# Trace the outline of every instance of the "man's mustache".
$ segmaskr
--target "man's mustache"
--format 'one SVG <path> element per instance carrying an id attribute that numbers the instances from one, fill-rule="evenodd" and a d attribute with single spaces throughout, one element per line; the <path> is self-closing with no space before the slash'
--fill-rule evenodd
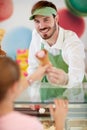
<path id="1" fill-rule="evenodd" d="M 42 28 L 38 30 L 43 31 L 49 28 Z"/>

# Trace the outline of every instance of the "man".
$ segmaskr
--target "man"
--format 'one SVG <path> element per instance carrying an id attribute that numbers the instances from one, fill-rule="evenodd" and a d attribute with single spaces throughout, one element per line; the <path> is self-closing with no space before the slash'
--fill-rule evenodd
<path id="1" fill-rule="evenodd" d="M 10 58 L 8 57 L 0 57 L 0 91 L 0 130 L 20 130 L 18 129 L 25 130 L 23 129 L 30 130 L 43 130 L 43 126 L 42 125 L 36 117 L 29 116 L 20 113 L 16 111 L 14 111 L 14 102 L 18 95 L 20 91 L 20 87 L 26 83 L 22 84 L 20 78 L 20 70 L 18 64 Z M 55 102 L 55 107 L 54 109 L 52 104 L 50 107 L 51 115 L 52 115 L 55 121 L 56 130 L 63 130 L 66 116 L 68 111 L 68 101 L 66 100 L 59 100 L 55 99 L 54 104 Z M 43 67 L 37 70 L 37 72 L 39 74 L 34 73 L 32 76 L 32 78 L 30 77 L 27 78 L 29 79 L 33 79 L 33 81 L 38 79 L 40 75 L 40 77 L 41 77 L 45 71 L 44 67 Z M 27 82 L 26 78 L 25 81 L 26 82 Z M 61 118 L 60 116 L 61 113 Z M 27 86 L 27 83 L 26 84 Z"/>
<path id="2" fill-rule="evenodd" d="M 49 58 L 52 64 L 52 66 L 51 66 L 47 69 L 45 78 L 43 80 L 45 79 L 46 82 L 49 82 L 53 84 L 60 85 L 67 85 L 67 83 L 69 87 L 71 87 L 78 83 L 82 83 L 84 77 L 85 69 L 84 60 L 85 56 L 84 51 L 84 47 L 82 43 L 75 33 L 71 31 L 67 30 L 65 30 L 59 26 L 59 18 L 56 6 L 51 2 L 42 0 L 43 1 L 39 1 L 32 7 L 31 14 L 32 14 L 30 18 L 29 19 L 34 21 L 35 27 L 35 28 L 32 34 L 32 39 L 29 50 L 29 64 L 28 73 L 31 74 L 36 70 L 39 65 L 39 63 L 36 57 L 36 53 L 42 49 L 44 49 L 43 48 L 47 50 L 49 54 Z"/>
<path id="3" fill-rule="evenodd" d="M 34 21 L 35 27 L 35 28 L 32 34 L 32 39 L 29 50 L 29 65 L 28 72 L 30 75 L 36 70 L 39 65 L 39 63 L 36 57 L 36 56 L 39 51 L 42 56 L 41 49 L 44 49 L 48 51 L 49 58 L 52 65 L 47 69 L 46 74 L 41 81 L 44 82 L 48 82 L 48 84 L 46 86 L 54 85 L 61 86 L 65 86 L 69 88 L 75 88 L 80 87 L 81 89 L 82 82 L 84 78 L 85 69 L 84 58 L 85 58 L 84 47 L 82 43 L 78 37 L 74 32 L 67 30 L 65 30 L 59 26 L 59 17 L 56 6 L 51 2 L 42 0 L 42 1 L 37 2 L 32 8 L 31 13 L 32 14 L 30 18 L 29 19 Z M 47 90 L 44 92 L 40 89 L 41 94 L 40 92 L 41 97 L 45 95 L 48 96 L 48 92 L 50 95 L 51 91 Z M 52 89 L 52 93 L 49 97 L 51 97 L 51 95 L 55 95 L 53 96 L 55 97 L 59 95 L 56 93 L 60 91 L 57 89 Z M 79 100 L 83 100 L 84 95 L 82 94 L 82 90 L 80 91 L 82 95 L 83 96 L 79 95 Z M 67 95 L 69 96 L 67 97 L 71 97 L 72 92 L 70 91 L 64 94 Z M 77 97 L 76 98 L 72 101 L 76 101 Z M 74 90 L 74 92 L 77 91 L 79 90 Z M 43 86 L 45 84 L 42 84 L 42 88 Z M 34 92 L 34 88 L 32 92 L 33 93 Z M 55 91 L 54 94 L 53 93 L 53 91 Z"/>

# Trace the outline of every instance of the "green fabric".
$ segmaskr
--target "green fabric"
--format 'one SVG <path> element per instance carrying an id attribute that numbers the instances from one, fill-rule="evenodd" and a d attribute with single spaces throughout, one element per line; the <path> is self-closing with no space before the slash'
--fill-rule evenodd
<path id="1" fill-rule="evenodd" d="M 66 89 L 67 88 L 62 88 L 61 86 L 61 88 L 58 86 L 54 87 L 56 86 L 49 83 L 48 82 L 47 78 L 46 77 L 45 75 L 42 80 L 43 83 L 42 84 L 40 89 L 41 101 L 45 101 L 48 100 L 56 98 L 54 97 L 59 97 L 60 98 L 61 97 L 62 98 L 63 93 Z M 54 67 L 59 68 L 63 70 L 67 73 L 68 73 L 68 66 L 64 61 L 62 57 L 62 52 L 60 49 L 60 53 L 58 55 L 54 56 L 50 53 L 48 53 L 49 57 L 49 58 L 51 62 Z M 44 49 L 44 45 L 42 43 L 41 49 Z M 46 83 L 47 81 L 47 85 Z"/>
<path id="2" fill-rule="evenodd" d="M 41 101 L 43 102 L 50 101 L 48 102 L 53 101 L 54 98 L 71 98 L 72 94 L 74 96 L 76 96 L 74 91 L 73 93 L 73 89 L 70 95 L 70 93 L 66 93 L 68 92 L 68 89 L 63 86 L 57 86 L 56 84 L 56 86 L 49 83 L 45 75 L 42 80 L 42 82 L 40 90 Z M 53 65 L 54 66 L 57 68 L 59 68 L 63 70 L 67 73 L 68 73 L 68 66 L 64 61 L 62 57 L 62 52 L 61 49 L 59 55 L 54 56 L 50 53 L 47 54 L 49 54 L 49 58 L 51 62 Z M 85 75 L 83 81 L 83 82 L 87 82 L 87 79 Z M 87 92 L 84 97 L 84 98 L 87 103 Z M 41 49 L 44 49 L 44 45 L 42 43 Z M 76 95 L 78 96 L 80 93 L 80 92 Z M 68 96 L 71 95 L 70 97 Z"/>
<path id="3" fill-rule="evenodd" d="M 42 8 L 37 9 L 33 12 L 32 17 L 31 15 L 29 19 L 32 20 L 33 20 L 35 15 L 50 16 L 53 14 L 56 15 L 57 12 L 54 8 L 50 7 L 44 7 Z"/>
<path id="4" fill-rule="evenodd" d="M 86 104 L 87 102 L 87 92 L 86 90 L 84 97 Z"/>
<path id="5" fill-rule="evenodd" d="M 50 53 L 48 53 L 49 57 L 50 60 L 53 66 L 55 67 L 63 70 L 67 73 L 68 73 L 68 66 L 64 61 L 62 57 L 62 51 L 60 49 L 60 54 L 55 56 L 54 56 Z M 45 75 L 42 80 L 42 82 L 48 82 L 47 78 L 46 77 Z M 42 43 L 41 49 L 44 49 L 44 45 Z"/>
<path id="6" fill-rule="evenodd" d="M 87 82 L 87 77 L 84 75 L 83 83 L 86 82 Z"/>
<path id="7" fill-rule="evenodd" d="M 60 49 L 60 54 L 55 56 L 53 56 L 50 52 L 49 54 L 49 58 L 54 67 L 64 70 L 67 74 L 68 72 L 68 66 L 64 61 L 62 57 L 62 51 Z"/>
<path id="8" fill-rule="evenodd" d="M 84 92 L 84 97 L 86 103 L 87 101 L 87 88 Z M 83 84 L 86 83 L 87 83 L 87 79 L 86 75 L 84 75 Z"/>
<path id="9" fill-rule="evenodd" d="M 42 83 L 40 91 L 41 96 L 41 100 L 42 102 L 49 101 L 53 101 L 54 98 L 63 98 L 63 99 L 67 98 L 67 96 L 63 96 L 63 94 L 66 89 L 67 88 L 63 88 L 63 85 L 61 89 L 61 86 L 55 86 L 49 83 Z"/>

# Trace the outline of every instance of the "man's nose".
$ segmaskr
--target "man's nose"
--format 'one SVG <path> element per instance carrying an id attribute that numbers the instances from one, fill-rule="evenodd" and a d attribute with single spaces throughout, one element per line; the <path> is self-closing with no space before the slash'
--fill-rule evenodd
<path id="1" fill-rule="evenodd" d="M 44 28 L 45 27 L 45 23 L 44 22 L 40 22 L 39 25 L 40 28 Z"/>

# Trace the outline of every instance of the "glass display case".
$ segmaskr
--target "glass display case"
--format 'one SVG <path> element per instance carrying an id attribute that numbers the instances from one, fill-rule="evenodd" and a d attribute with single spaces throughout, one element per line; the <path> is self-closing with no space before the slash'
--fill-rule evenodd
<path id="1" fill-rule="evenodd" d="M 55 86 L 55 87 L 51 85 L 47 84 L 46 83 L 42 85 L 42 84 L 35 83 L 35 85 L 34 83 L 32 88 L 32 86 L 26 89 L 15 102 L 14 105 L 14 109 L 21 112 L 26 114 L 28 115 L 37 116 L 39 118 L 43 125 L 45 130 L 55 130 L 55 123 L 51 116 L 50 117 L 49 107 L 48 109 L 49 104 L 53 104 L 53 99 L 56 98 L 69 98 L 69 108 L 68 115 L 66 119 L 65 126 L 65 130 L 87 130 L 87 85 L 86 83 L 82 85 L 83 88 L 79 96 L 77 96 L 77 92 L 78 93 L 81 91 L 77 88 L 73 89 L 70 89 L 67 91 L 66 87 L 62 86 L 63 87 L 59 86 L 60 87 Z M 55 93 L 56 91 L 56 95 L 55 97 Z M 45 96 L 44 98 L 44 94 L 45 92 Z M 68 97 L 66 96 L 67 94 L 68 96 Z M 83 96 L 84 98 L 84 99 L 82 98 Z M 71 95 L 70 93 L 71 91 Z"/>

